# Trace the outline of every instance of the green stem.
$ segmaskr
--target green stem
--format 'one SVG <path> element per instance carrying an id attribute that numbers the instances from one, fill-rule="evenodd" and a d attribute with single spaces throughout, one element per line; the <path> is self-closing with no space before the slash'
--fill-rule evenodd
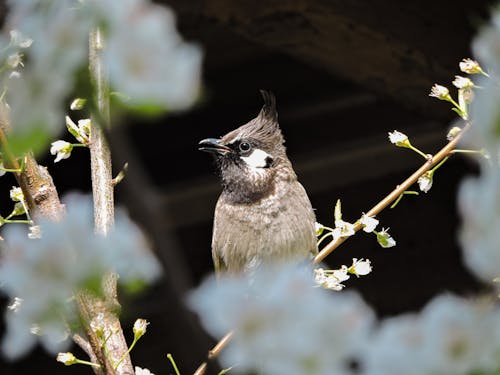
<path id="1" fill-rule="evenodd" d="M 435 173 L 434 172 L 444 164 L 449 158 L 450 157 L 445 157 L 443 160 L 430 170 L 431 175 Z"/>
<path id="2" fill-rule="evenodd" d="M 102 367 L 99 364 L 83 360 L 77 359 L 76 358 L 75 364 L 80 364 L 92 366 L 98 368 Z"/>
<path id="3" fill-rule="evenodd" d="M 479 154 L 484 155 L 484 151 L 483 149 L 479 150 L 461 149 L 456 149 L 451 152 L 451 153 L 455 153 L 472 154 Z"/>
<path id="4" fill-rule="evenodd" d="M 317 245 L 319 248 L 319 246 L 323 241 L 325 239 L 330 236 L 334 237 L 333 236 L 333 232 L 329 232 L 324 235 L 323 236 L 320 240 L 318 240 Z"/>
<path id="5" fill-rule="evenodd" d="M 407 190 L 400 194 L 393 204 L 390 207 L 390 209 L 392 209 L 400 202 L 404 195 L 419 195 L 419 193 L 415 191 L 413 191 Z"/>
<path id="6" fill-rule="evenodd" d="M 7 218 L 6 217 L 3 221 L 4 224 L 9 223 L 29 224 L 33 224 L 33 221 L 31 220 L 24 220 L 18 219 L 20 220 L 14 219 L 16 220 L 10 220 Z"/>
<path id="7" fill-rule="evenodd" d="M 168 352 L 167 357 L 171 363 L 176 375 L 180 375 L 179 369 L 178 368 L 175 362 L 171 353 L 169 353 Z"/>
<path id="8" fill-rule="evenodd" d="M 410 144 L 408 147 L 408 148 L 422 156 L 423 158 L 427 160 L 429 159 L 429 155 L 426 154 L 421 151 L 417 148 Z"/>
<path id="9" fill-rule="evenodd" d="M 81 143 L 75 143 L 70 145 L 73 147 L 87 147 L 89 146 Z"/>
<path id="10" fill-rule="evenodd" d="M 118 367 L 125 359 L 130 353 L 135 346 L 138 340 L 135 336 L 134 339 L 132 343 L 128 349 L 123 355 L 119 361 L 114 365 L 114 369 L 117 369 Z"/>

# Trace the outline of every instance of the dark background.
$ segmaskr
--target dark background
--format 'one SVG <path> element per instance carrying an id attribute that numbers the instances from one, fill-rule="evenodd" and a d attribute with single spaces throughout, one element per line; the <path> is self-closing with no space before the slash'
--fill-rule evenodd
<path id="1" fill-rule="evenodd" d="M 132 354 L 133 364 L 150 369 L 157 374 L 173 373 L 165 355 L 172 352 L 183 375 L 192 373 L 210 347 L 211 341 L 201 330 L 195 317 L 185 311 L 182 303 L 185 292 L 199 283 L 212 269 L 210 250 L 213 211 L 220 189 L 210 155 L 196 151 L 198 140 L 209 137 L 218 137 L 255 117 L 263 104 L 258 91 L 262 87 L 276 93 L 280 122 L 292 163 L 316 210 L 318 221 L 332 226 L 334 201 L 341 198 L 344 220 L 354 221 L 405 179 L 422 163 L 423 159 L 411 151 L 394 147 L 387 139 L 387 132 L 396 129 L 407 134 L 414 145 L 429 153 L 434 153 L 446 143 L 446 132 L 455 117 L 448 104 L 428 97 L 429 89 L 436 81 L 450 87 L 460 60 L 471 55 L 470 44 L 474 34 L 488 17 L 489 1 L 320 1 L 277 1 L 186 0 L 167 1 L 177 13 L 179 28 L 186 39 L 199 43 L 205 51 L 203 96 L 192 110 L 147 121 L 129 116 L 118 119 L 121 124 L 110 135 L 116 171 L 127 161 L 130 167 L 127 177 L 116 189 L 118 203 L 128 206 L 132 216 L 149 235 L 165 269 L 163 281 L 139 297 L 123 297 L 123 319 L 127 337 L 131 340 L 130 326 L 137 316 L 151 321 L 148 331 Z M 377 216 L 397 241 L 397 247 L 382 250 L 372 236 L 361 233 L 350 239 L 326 259 L 333 268 L 350 263 L 353 257 L 370 259 L 375 270 L 368 276 L 347 281 L 347 287 L 357 289 L 382 317 L 417 310 L 436 294 L 449 291 L 465 295 L 477 292 L 481 287 L 461 264 L 461 255 L 456 238 L 459 222 L 456 211 L 456 191 L 461 178 L 475 172 L 475 163 L 455 155 L 436 174 L 433 188 L 426 194 L 405 197 L 395 209 L 387 209 Z M 61 194 L 74 189 L 88 191 L 90 176 L 87 150 L 77 149 L 70 159 L 54 164 L 51 157 L 42 161 L 49 169 Z M 65 368 L 39 349 L 18 363 L 0 363 L 0 374 L 46 373 L 90 373 L 90 368 Z M 1 209 L 4 216 L 10 208 Z"/>

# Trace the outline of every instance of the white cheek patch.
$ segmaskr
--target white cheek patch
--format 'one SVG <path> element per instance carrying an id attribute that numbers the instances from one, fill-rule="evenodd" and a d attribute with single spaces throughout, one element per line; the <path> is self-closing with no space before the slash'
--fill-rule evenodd
<path id="1" fill-rule="evenodd" d="M 251 168 L 264 168 L 269 167 L 269 164 L 272 159 L 271 155 L 270 155 L 264 151 L 259 149 L 256 149 L 252 151 L 252 153 L 248 156 L 244 156 L 246 157 L 241 156 L 240 158 Z"/>

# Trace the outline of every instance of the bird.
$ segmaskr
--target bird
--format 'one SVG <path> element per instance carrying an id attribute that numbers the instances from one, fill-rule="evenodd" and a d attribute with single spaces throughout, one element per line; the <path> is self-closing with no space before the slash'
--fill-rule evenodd
<path id="1" fill-rule="evenodd" d="M 219 138 L 207 138 L 199 142 L 199 150 L 214 154 L 222 186 L 222 191 L 216 203 L 213 226 L 212 245 L 212 256 L 216 274 L 253 274 L 263 266 L 274 265 L 291 261 L 301 262 L 312 258 L 318 251 L 315 227 L 315 216 L 311 203 L 305 190 L 298 180 L 291 163 L 287 156 L 282 133 L 278 121 L 275 95 L 269 91 L 260 90 L 264 103 L 256 118 Z"/>

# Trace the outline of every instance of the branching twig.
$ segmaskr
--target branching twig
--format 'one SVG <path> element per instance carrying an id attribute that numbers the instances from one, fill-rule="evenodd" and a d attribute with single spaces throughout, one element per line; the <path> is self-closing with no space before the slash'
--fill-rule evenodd
<path id="1" fill-rule="evenodd" d="M 203 362 L 194 373 L 193 375 L 203 375 L 206 371 L 208 365 L 208 361 L 212 360 L 216 358 L 217 358 L 220 353 L 227 345 L 231 339 L 233 335 L 234 331 L 231 331 L 223 337 L 208 353 L 207 357 L 207 361 Z"/>
<path id="2" fill-rule="evenodd" d="M 465 131 L 466 132 L 469 128 L 471 123 L 467 123 L 460 133 L 452 140 L 447 144 L 438 152 L 434 155 L 401 184 L 367 212 L 366 215 L 374 217 L 398 198 L 401 194 L 412 186 L 418 179 L 421 176 L 440 162 L 446 157 L 450 155 Z M 324 247 L 314 259 L 315 264 L 319 263 L 323 260 L 341 244 L 350 237 L 341 237 L 335 241 L 331 242 Z M 358 219 L 353 230 L 357 231 L 363 228 Z"/>

